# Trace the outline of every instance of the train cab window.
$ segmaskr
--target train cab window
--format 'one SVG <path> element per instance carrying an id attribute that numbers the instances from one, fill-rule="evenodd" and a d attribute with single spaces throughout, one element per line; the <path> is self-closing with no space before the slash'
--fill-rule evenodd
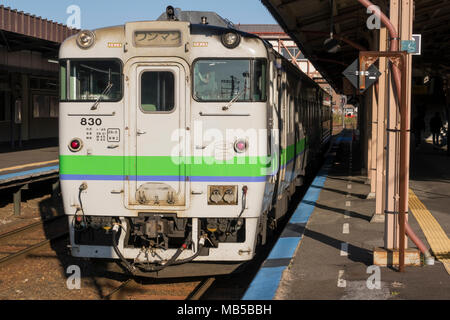
<path id="1" fill-rule="evenodd" d="M 67 66 L 65 62 L 60 64 L 60 99 L 62 100 L 66 100 L 67 98 Z"/>
<path id="2" fill-rule="evenodd" d="M 253 67 L 254 81 L 251 83 L 253 84 L 252 89 L 253 97 L 253 101 L 262 101 L 266 100 L 266 72 L 267 74 L 266 67 L 266 62 L 263 60 L 254 60 L 253 63 Z"/>
<path id="3" fill-rule="evenodd" d="M 60 80 L 61 88 L 61 100 L 81 102 L 91 102 L 99 100 L 106 101 L 119 101 L 122 97 L 122 86 L 121 63 L 116 60 L 105 60 L 76 60 L 62 61 L 60 72 L 61 76 Z M 69 73 L 68 77 L 65 75 Z"/>
<path id="4" fill-rule="evenodd" d="M 262 59 L 198 59 L 193 66 L 193 92 L 195 100 L 201 102 L 225 102 L 236 101 L 241 102 L 266 101 L 267 82 L 266 79 L 267 67 L 266 60 Z"/>
<path id="5" fill-rule="evenodd" d="M 145 112 L 169 112 L 174 109 L 175 103 L 175 83 L 174 74 L 168 71 L 151 71 L 142 73 L 141 78 L 141 109 Z"/>

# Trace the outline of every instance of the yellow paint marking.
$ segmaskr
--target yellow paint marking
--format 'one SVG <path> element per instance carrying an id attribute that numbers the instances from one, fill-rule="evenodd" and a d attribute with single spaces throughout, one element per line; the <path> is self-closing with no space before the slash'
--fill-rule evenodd
<path id="1" fill-rule="evenodd" d="M 7 171 L 20 169 L 29 167 L 45 165 L 46 164 L 56 163 L 60 161 L 58 160 L 53 160 L 49 161 L 39 162 L 22 165 L 11 167 L 0 169 L 0 173 L 1 172 Z"/>
<path id="2" fill-rule="evenodd" d="M 438 222 L 427 209 L 411 189 L 409 191 L 409 208 L 418 222 L 433 252 L 437 259 L 443 263 L 446 270 L 450 275 L 450 240 L 447 235 Z"/>

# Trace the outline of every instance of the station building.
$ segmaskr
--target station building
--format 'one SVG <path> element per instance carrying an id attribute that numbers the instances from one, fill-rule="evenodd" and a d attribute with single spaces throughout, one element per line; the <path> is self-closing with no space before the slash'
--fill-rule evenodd
<path id="1" fill-rule="evenodd" d="M 58 23 L 0 5 L 0 145 L 8 147 L 14 147 L 26 142 L 41 141 L 45 139 L 46 144 L 51 143 L 56 144 L 58 136 L 58 103 L 59 99 L 58 84 L 58 53 L 60 42 L 79 31 Z"/>

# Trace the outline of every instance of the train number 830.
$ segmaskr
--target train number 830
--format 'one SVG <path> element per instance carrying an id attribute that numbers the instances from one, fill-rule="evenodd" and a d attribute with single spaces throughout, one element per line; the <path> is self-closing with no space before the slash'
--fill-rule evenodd
<path id="1" fill-rule="evenodd" d="M 84 126 L 88 125 L 91 126 L 95 125 L 99 126 L 102 125 L 102 119 L 100 118 L 81 118 L 81 120 L 80 124 Z"/>

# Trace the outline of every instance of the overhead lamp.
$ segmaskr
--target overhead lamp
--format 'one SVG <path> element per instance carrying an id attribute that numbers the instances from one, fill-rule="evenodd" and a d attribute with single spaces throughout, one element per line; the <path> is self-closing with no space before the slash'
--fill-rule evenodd
<path id="1" fill-rule="evenodd" d="M 333 33 L 331 33 L 330 36 L 330 38 L 325 40 L 324 43 L 324 47 L 326 51 L 330 53 L 334 53 L 338 52 L 341 46 L 340 46 L 338 41 L 337 40 L 333 38 Z"/>
<path id="2" fill-rule="evenodd" d="M 221 39 L 224 46 L 230 49 L 236 48 L 239 44 L 241 39 L 240 35 L 238 33 L 231 31 L 229 32 L 227 32 L 222 35 Z"/>
<path id="3" fill-rule="evenodd" d="M 87 49 L 91 47 L 94 44 L 95 40 L 95 35 L 92 31 L 88 30 L 82 30 L 78 35 L 77 39 L 77 43 L 79 47 L 83 49 Z"/>
<path id="4" fill-rule="evenodd" d="M 340 47 L 339 42 L 335 39 L 333 37 L 333 30 L 334 26 L 333 15 L 333 10 L 331 10 L 330 25 L 330 38 L 325 40 L 324 42 L 324 46 L 325 50 L 329 53 L 335 53 L 339 51 Z M 331 0 L 331 8 L 335 7 L 334 6 L 333 4 L 334 0 Z"/>

